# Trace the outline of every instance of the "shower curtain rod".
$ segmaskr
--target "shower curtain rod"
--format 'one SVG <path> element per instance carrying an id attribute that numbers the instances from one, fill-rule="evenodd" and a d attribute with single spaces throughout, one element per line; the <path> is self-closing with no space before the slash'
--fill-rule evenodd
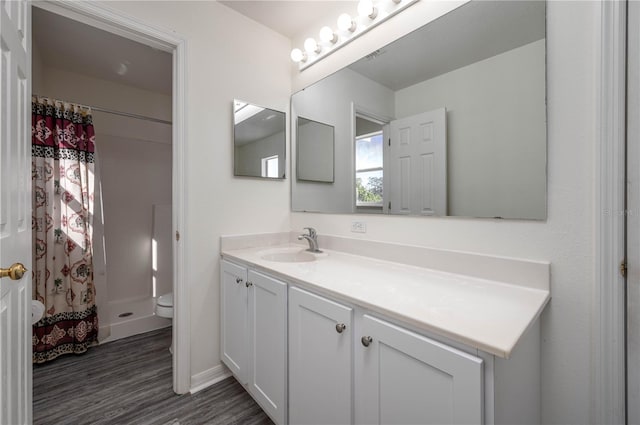
<path id="1" fill-rule="evenodd" d="M 149 121 L 165 124 L 172 125 L 171 121 L 161 119 L 153 117 L 150 117 L 142 115 L 125 112 L 104 108 L 91 106 L 86 106 L 92 109 L 92 111 L 96 111 L 105 113 L 127 117 L 132 118 Z M 34 94 L 32 95 L 38 97 L 44 97 Z"/>
<path id="2" fill-rule="evenodd" d="M 99 107 L 89 107 L 94 111 L 102 112 L 110 114 L 138 119 L 171 125 L 173 123 L 170 121 L 161 119 L 147 116 L 130 113 L 113 110 L 108 109 Z"/>

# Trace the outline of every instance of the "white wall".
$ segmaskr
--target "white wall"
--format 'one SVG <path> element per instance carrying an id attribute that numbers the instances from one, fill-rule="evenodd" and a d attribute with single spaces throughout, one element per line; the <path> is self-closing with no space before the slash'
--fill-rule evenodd
<path id="1" fill-rule="evenodd" d="M 108 301 L 119 301 L 152 297 L 152 280 L 151 249 L 153 204 L 171 204 L 171 126 L 102 113 L 95 111 L 93 115 L 102 191 L 106 253 L 106 291 L 103 284 L 104 275 L 97 264 L 96 273 L 96 292 L 101 305 L 107 296 Z M 67 101 L 170 119 L 172 97 L 53 68 L 44 68 L 40 77 L 43 86 L 37 89 L 37 94 Z"/>
<path id="2" fill-rule="evenodd" d="M 546 163 L 545 40 L 540 40 L 397 91 L 395 110 L 398 119 L 443 107 L 447 108 L 447 169 L 448 215 L 465 217 L 542 218 L 546 217 Z"/>
<path id="3" fill-rule="evenodd" d="M 189 285 L 191 322 L 191 376 L 220 365 L 219 328 L 219 236 L 226 234 L 289 231 L 289 181 L 233 178 L 232 110 L 229 106 L 235 98 L 278 110 L 288 111 L 291 88 L 289 52 L 291 48 L 289 40 L 216 2 L 108 2 L 102 4 L 120 11 L 150 25 L 174 31 L 187 39 L 187 139 L 185 163 L 187 199 L 186 219 L 188 226 L 181 238 L 187 250 L 186 265 L 187 280 L 179 284 Z"/>
<path id="4" fill-rule="evenodd" d="M 286 148 L 283 148 L 285 137 L 285 132 L 280 132 L 268 137 L 238 146 L 234 147 L 235 151 L 234 155 L 235 167 L 236 173 L 245 176 L 261 176 L 262 170 L 262 159 L 271 156 L 278 155 L 278 170 L 285 173 L 288 171 L 282 163 L 287 161 L 284 154 Z"/>
<path id="5" fill-rule="evenodd" d="M 366 112 L 385 118 L 394 118 L 394 92 L 387 88 L 349 69 L 346 69 L 323 80 L 318 84 L 295 95 L 292 101 L 292 116 L 294 120 L 298 116 L 334 126 L 335 148 L 334 183 L 322 183 L 303 181 L 297 181 L 295 170 L 292 170 L 292 191 L 295 195 L 292 199 L 292 209 L 298 211 L 315 211 L 348 212 L 354 210 L 354 189 L 355 185 L 354 168 L 353 119 L 352 102 L 357 107 L 368 107 Z M 335 93 L 335 96 L 327 97 L 325 93 Z M 296 155 L 294 146 L 291 151 Z"/>
<path id="6" fill-rule="evenodd" d="M 335 126 L 298 117 L 296 122 L 295 137 L 296 143 L 295 147 L 296 155 L 295 161 L 296 167 L 296 171 L 295 175 L 297 184 L 301 185 L 308 184 L 315 184 L 315 182 L 322 182 L 332 184 L 326 188 L 334 188 L 334 169 L 335 165 L 334 132 Z"/>
<path id="7" fill-rule="evenodd" d="M 101 169 L 105 223 L 105 233 L 107 268 L 107 281 L 110 302 L 152 297 L 152 268 L 151 243 L 153 236 L 153 205 L 171 204 L 171 144 L 166 144 L 105 135 L 97 142 L 101 144 L 98 152 Z M 94 125 L 99 128 L 99 121 Z"/>
<path id="8" fill-rule="evenodd" d="M 39 92 L 42 88 L 44 84 L 43 79 L 43 70 L 44 66 L 42 56 L 40 51 L 39 46 L 33 43 L 31 52 L 32 56 L 32 92 L 39 95 Z"/>
<path id="9" fill-rule="evenodd" d="M 585 424 L 590 422 L 591 388 L 590 321 L 594 272 L 594 159 L 593 152 L 597 141 L 594 122 L 596 115 L 596 17 L 600 6 L 598 2 L 552 1 L 548 3 L 547 71 L 548 139 L 548 220 L 540 222 L 480 219 L 362 216 L 300 213 L 291 213 L 292 230 L 312 225 L 321 233 L 526 258 L 551 261 L 552 299 L 541 318 L 542 342 L 542 418 L 545 423 Z M 299 90 L 416 27 L 454 5 L 450 2 L 425 2 L 415 3 L 410 9 L 300 73 L 292 66 L 294 87 Z M 350 223 L 356 218 L 367 223 L 367 233 L 363 235 L 350 233 Z M 314 34 L 302 34 L 300 39 Z"/>

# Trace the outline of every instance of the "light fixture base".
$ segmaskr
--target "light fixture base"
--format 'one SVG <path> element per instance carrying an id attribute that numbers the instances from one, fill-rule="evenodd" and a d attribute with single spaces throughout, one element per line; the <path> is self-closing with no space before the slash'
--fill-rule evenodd
<path id="1" fill-rule="evenodd" d="M 334 36 L 337 40 L 323 49 L 315 55 L 308 54 L 305 62 L 298 62 L 299 67 L 299 71 L 302 71 L 350 42 L 393 16 L 404 10 L 408 7 L 418 2 L 420 0 L 391 0 L 395 6 L 388 13 L 383 13 L 375 6 L 373 12 L 369 17 L 371 21 L 365 25 L 356 25 L 355 21 L 352 17 L 352 25 L 349 31 L 342 31 L 342 36 L 338 38 L 334 32 Z"/>

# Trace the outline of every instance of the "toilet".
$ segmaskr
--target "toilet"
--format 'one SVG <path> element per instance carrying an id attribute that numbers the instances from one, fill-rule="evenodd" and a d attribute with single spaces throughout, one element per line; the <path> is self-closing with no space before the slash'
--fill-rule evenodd
<path id="1" fill-rule="evenodd" d="M 168 293 L 158 297 L 156 301 L 155 311 L 157 316 L 172 319 L 173 317 L 173 293 Z M 172 331 L 172 340 L 170 348 L 169 346 L 169 350 L 173 355 L 173 347 L 175 339 Z"/>
<path id="2" fill-rule="evenodd" d="M 156 315 L 160 317 L 167 318 L 173 318 L 173 293 L 168 293 L 158 297 L 156 301 Z"/>

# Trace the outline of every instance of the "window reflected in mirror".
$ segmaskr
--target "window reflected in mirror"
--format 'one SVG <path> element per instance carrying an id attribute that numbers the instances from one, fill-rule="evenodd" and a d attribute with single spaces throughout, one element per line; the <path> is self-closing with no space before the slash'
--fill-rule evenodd
<path id="1" fill-rule="evenodd" d="M 383 124 L 372 121 L 362 117 L 356 117 L 356 124 L 355 153 L 355 174 L 356 196 L 356 207 L 359 209 L 367 209 L 371 212 L 382 212 L 383 206 L 383 194 L 384 190 L 383 177 Z"/>

